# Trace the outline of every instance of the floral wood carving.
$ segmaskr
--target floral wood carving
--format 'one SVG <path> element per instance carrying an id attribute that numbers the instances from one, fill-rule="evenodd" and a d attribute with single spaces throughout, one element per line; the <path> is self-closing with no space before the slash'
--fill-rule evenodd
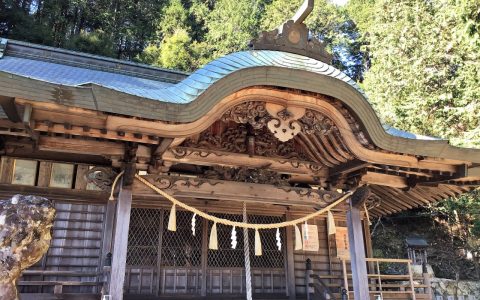
<path id="1" fill-rule="evenodd" d="M 222 122 L 228 122 L 232 121 L 241 124 L 250 124 L 256 130 L 261 129 L 267 126 L 271 132 L 277 135 L 286 135 L 279 141 L 288 141 L 301 131 L 310 134 L 316 133 L 321 134 L 327 134 L 334 125 L 333 121 L 322 113 L 307 109 L 295 107 L 285 107 L 280 105 L 258 101 L 252 101 L 240 104 L 226 111 L 221 118 Z M 238 132 L 239 135 L 246 134 L 246 131 Z M 246 126 L 241 129 L 245 131 Z"/>
<path id="2" fill-rule="evenodd" d="M 222 116 L 221 120 L 225 122 L 232 121 L 242 124 L 249 124 L 255 129 L 259 129 L 265 126 L 271 118 L 266 109 L 264 102 L 253 101 L 251 102 L 246 102 L 238 105 L 230 109 Z"/>
<path id="3" fill-rule="evenodd" d="M 302 125 L 304 133 L 311 134 L 318 133 L 322 135 L 328 134 L 334 125 L 332 120 L 321 113 L 310 110 L 306 110 L 305 114 L 299 121 Z"/>
<path id="4" fill-rule="evenodd" d="M 85 174 L 85 178 L 87 182 L 88 183 L 92 183 L 96 185 L 96 186 L 105 191 L 109 191 L 114 180 L 117 174 L 112 168 L 104 167 L 92 167 L 94 168 L 88 170 Z"/>

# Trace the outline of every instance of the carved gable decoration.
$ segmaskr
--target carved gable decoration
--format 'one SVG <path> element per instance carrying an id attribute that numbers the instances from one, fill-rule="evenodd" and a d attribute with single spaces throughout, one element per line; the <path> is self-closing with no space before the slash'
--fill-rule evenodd
<path id="1" fill-rule="evenodd" d="M 267 126 L 277 139 L 283 142 L 290 140 L 302 131 L 308 134 L 312 134 L 316 132 L 319 134 L 327 134 L 333 128 L 334 124 L 332 120 L 321 113 L 308 109 L 296 107 L 285 107 L 281 105 L 256 101 L 251 101 L 240 104 L 226 111 L 221 118 L 222 121 L 227 123 L 231 121 L 242 124 L 249 124 L 256 130 L 261 129 Z"/>
<path id="2" fill-rule="evenodd" d="M 286 159 L 290 159 L 309 160 L 307 156 L 303 153 L 298 151 L 293 140 L 281 142 L 271 133 L 264 127 L 254 131 L 249 135 L 245 125 L 240 125 L 237 127 L 228 128 L 220 134 L 214 134 L 210 131 L 204 131 L 197 140 L 188 139 L 181 145 L 185 147 L 198 148 L 210 150 L 215 150 L 224 152 L 243 153 L 247 153 L 251 155 L 256 155 L 274 157 Z"/>
<path id="3" fill-rule="evenodd" d="M 242 124 L 249 124 L 255 129 L 260 129 L 264 127 L 271 118 L 269 114 L 266 109 L 264 102 L 255 101 L 251 101 L 240 104 L 230 109 L 222 116 L 221 120 L 225 122 L 232 121 Z"/>
<path id="4" fill-rule="evenodd" d="M 301 133 L 308 135 L 327 135 L 334 127 L 333 121 L 322 113 L 299 107 L 286 107 L 281 105 L 256 101 L 250 101 L 238 105 L 226 111 L 220 118 L 220 122 L 203 132 L 198 137 L 185 140 L 182 146 L 193 149 L 210 152 L 218 151 L 225 152 L 242 153 L 290 160 L 318 162 L 316 158 L 303 149 L 294 138 Z M 229 126 L 233 122 L 241 125 L 235 126 Z M 178 152 L 179 156 L 187 154 Z"/>
<path id="5" fill-rule="evenodd" d="M 270 104 L 266 104 L 266 108 L 268 112 L 273 118 L 267 124 L 268 128 L 273 134 L 276 138 L 282 142 L 286 142 L 294 137 L 301 131 L 302 127 L 300 123 L 297 120 L 301 118 L 305 113 L 305 108 L 286 108 L 280 105 Z"/>

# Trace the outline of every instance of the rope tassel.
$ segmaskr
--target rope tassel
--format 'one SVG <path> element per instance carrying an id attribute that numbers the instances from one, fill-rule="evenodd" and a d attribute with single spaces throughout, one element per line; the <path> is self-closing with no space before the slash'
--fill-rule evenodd
<path id="1" fill-rule="evenodd" d="M 295 250 L 302 250 L 303 248 L 302 242 L 302 238 L 300 230 L 298 227 L 298 225 L 294 225 L 295 231 Z"/>
<path id="2" fill-rule="evenodd" d="M 333 215 L 331 211 L 328 211 L 327 215 L 327 219 L 328 235 L 331 235 L 336 233 L 336 228 L 335 221 Z"/>
<path id="3" fill-rule="evenodd" d="M 260 236 L 258 229 L 255 229 L 255 255 L 258 256 L 262 256 L 262 246 Z"/>
<path id="4" fill-rule="evenodd" d="M 176 205 L 174 204 L 171 209 L 169 217 L 168 227 L 167 227 L 169 231 L 176 231 Z"/>
<path id="5" fill-rule="evenodd" d="M 209 249 L 214 250 L 218 250 L 217 230 L 217 225 L 215 221 L 212 227 L 209 239 Z"/>

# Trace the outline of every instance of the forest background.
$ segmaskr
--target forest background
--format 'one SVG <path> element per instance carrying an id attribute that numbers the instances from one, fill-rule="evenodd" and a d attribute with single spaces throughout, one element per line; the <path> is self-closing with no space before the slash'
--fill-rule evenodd
<path id="1" fill-rule="evenodd" d="M 382 122 L 407 131 L 449 139 L 455 146 L 480 147 L 480 0 L 349 0 L 346 6 L 338 6 L 325 0 L 316 0 L 315 10 L 306 21 L 311 33 L 326 43 L 334 58 L 334 65 L 359 83 L 368 95 Z M 150 64 L 160 67 L 191 71 L 222 55 L 246 49 L 249 41 L 261 31 L 275 28 L 292 15 L 303 0 L 0 0 L 0 36 L 13 39 Z M 404 257 L 406 253 L 404 241 L 407 235 L 417 234 L 425 237 L 429 243 L 429 260 L 438 276 L 455 279 L 480 279 L 480 191 L 459 198 L 447 200 L 427 208 L 374 220 L 372 230 L 376 257 Z"/>

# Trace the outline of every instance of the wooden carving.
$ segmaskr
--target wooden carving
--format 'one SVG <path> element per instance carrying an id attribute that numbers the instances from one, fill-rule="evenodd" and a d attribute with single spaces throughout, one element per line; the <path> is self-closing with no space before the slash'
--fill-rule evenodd
<path id="1" fill-rule="evenodd" d="M 278 139 L 282 142 L 286 142 L 294 137 L 302 130 L 302 126 L 297 120 L 301 118 L 305 113 L 305 108 L 286 108 L 280 105 L 272 104 L 269 103 L 265 105 L 268 112 L 273 118 L 267 124 L 268 128 L 274 135 Z"/>
<path id="2" fill-rule="evenodd" d="M 255 155 L 273 157 L 285 159 L 297 159 L 309 161 L 309 158 L 303 153 L 298 151 L 293 140 L 281 142 L 270 132 L 265 127 L 254 131 L 249 135 L 245 125 L 239 125 L 238 127 L 228 128 L 223 133 L 216 135 L 208 131 L 203 132 L 197 140 L 189 139 L 182 144 L 182 147 L 205 149 L 211 151 L 202 151 L 203 155 L 206 156 L 217 151 L 239 153 L 247 153 L 251 155 Z M 189 154 L 187 150 L 182 150 L 181 146 L 174 149 L 177 158 L 184 157 Z"/>
<path id="3" fill-rule="evenodd" d="M 85 178 L 88 183 L 92 183 L 94 184 L 101 189 L 105 191 L 109 191 L 114 180 L 117 174 L 112 168 L 104 167 L 95 167 L 88 170 L 85 175 Z"/>
<path id="4" fill-rule="evenodd" d="M 0 300 L 14 300 L 18 299 L 18 293 L 15 285 L 20 277 L 22 271 L 39 261 L 48 250 L 51 238 L 51 228 L 53 225 L 55 214 L 55 209 L 52 202 L 42 197 L 15 195 L 10 200 L 0 201 Z"/>
<path id="5" fill-rule="evenodd" d="M 289 186 L 288 178 L 277 172 L 265 169 L 252 169 L 244 167 L 237 168 L 221 167 L 214 167 L 210 170 L 208 170 L 204 173 L 203 177 L 210 179 L 224 180 L 231 181 L 251 183 L 266 184 L 270 184 L 278 186 Z"/>
<path id="6" fill-rule="evenodd" d="M 333 127 L 334 126 L 333 121 L 321 113 L 310 110 L 306 110 L 305 114 L 299 121 L 302 125 L 304 133 L 311 134 L 318 133 L 322 135 L 328 134 Z"/>
<path id="7" fill-rule="evenodd" d="M 265 126 L 271 118 L 266 109 L 264 102 L 253 101 L 251 102 L 246 102 L 238 105 L 230 109 L 222 116 L 221 120 L 225 122 L 232 121 L 242 124 L 249 124 L 255 129 L 259 129 Z"/>
<path id="8" fill-rule="evenodd" d="M 190 178 L 186 177 L 176 176 L 156 175 L 158 176 L 152 176 L 153 182 L 158 188 L 163 189 L 170 189 L 175 190 L 179 188 L 186 187 L 195 187 L 197 188 L 204 184 L 214 185 L 218 183 L 208 181 L 208 180 L 196 178 Z"/>

